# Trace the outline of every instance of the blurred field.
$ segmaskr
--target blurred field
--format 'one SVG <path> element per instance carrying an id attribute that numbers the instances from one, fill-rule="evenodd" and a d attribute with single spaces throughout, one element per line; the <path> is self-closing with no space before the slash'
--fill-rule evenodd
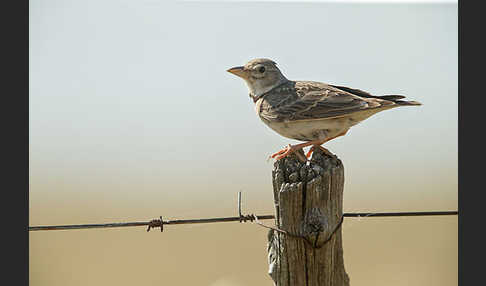
<path id="1" fill-rule="evenodd" d="M 30 285 L 186 285 L 273 285 L 267 274 L 266 252 L 266 230 L 256 225 L 229 223 L 220 225 L 166 227 L 164 234 L 156 231 L 146 233 L 143 228 L 129 229 L 35 232 L 30 236 Z M 359 222 L 349 218 L 344 225 L 344 242 L 345 266 L 353 285 L 457 285 L 457 220 L 453 218 L 410 218 L 406 219 L 363 219 Z"/>
<path id="2" fill-rule="evenodd" d="M 147 233 L 144 227 L 90 230 L 30 232 L 30 285 L 252 285 L 273 285 L 267 273 L 266 242 L 267 230 L 255 224 L 219 223 L 217 224 L 166 226 L 163 234 L 156 230 Z M 343 238 L 345 266 L 353 285 L 457 285 L 457 216 L 439 217 L 365 218 L 347 218 L 343 226 Z M 170 206 L 162 200 L 134 200 L 131 207 L 118 198 L 100 200 L 94 197 L 87 202 L 79 201 L 63 202 L 51 198 L 50 202 L 40 203 L 41 199 L 36 200 L 38 206 L 31 206 L 31 225 L 103 222 L 142 221 L 163 215 L 166 219 L 224 216 L 234 216 L 236 211 L 236 195 L 229 191 L 221 200 L 197 199 L 175 199 Z M 272 208 L 253 208 L 257 200 L 243 197 L 245 210 L 268 214 L 273 212 Z"/>

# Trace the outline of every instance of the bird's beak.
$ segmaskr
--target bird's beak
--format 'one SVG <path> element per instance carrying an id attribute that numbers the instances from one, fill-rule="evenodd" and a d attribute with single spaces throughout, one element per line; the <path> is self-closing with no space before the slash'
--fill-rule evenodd
<path id="1" fill-rule="evenodd" d="M 234 67 L 227 70 L 227 72 L 229 72 L 238 76 L 242 78 L 247 78 L 247 71 L 243 69 L 245 68 L 242 66 L 237 66 L 239 67 Z"/>

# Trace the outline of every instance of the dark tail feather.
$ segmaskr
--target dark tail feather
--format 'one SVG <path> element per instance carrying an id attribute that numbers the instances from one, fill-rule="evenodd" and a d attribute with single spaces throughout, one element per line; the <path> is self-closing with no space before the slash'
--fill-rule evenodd
<path id="1" fill-rule="evenodd" d="M 385 95 L 383 96 L 376 96 L 374 97 L 379 98 L 381 99 L 393 101 L 405 98 L 405 96 L 399 95 Z"/>
<path id="2" fill-rule="evenodd" d="M 418 106 L 423 105 L 419 102 L 415 101 L 407 101 L 395 100 L 397 101 L 392 101 L 399 105 L 408 106 Z"/>
<path id="3" fill-rule="evenodd" d="M 331 85 L 331 86 L 342 90 L 364 98 L 374 98 L 386 100 L 391 101 L 399 105 L 406 105 L 413 106 L 422 105 L 422 104 L 416 101 L 402 101 L 399 99 L 402 99 L 406 97 L 402 95 L 390 95 L 376 96 L 372 95 L 367 92 L 358 89 L 354 89 L 347 87 L 343 86 Z"/>
<path id="4" fill-rule="evenodd" d="M 423 105 L 419 102 L 415 101 L 410 101 L 398 100 L 405 98 L 405 96 L 399 95 L 385 95 L 383 96 L 375 96 L 375 98 L 383 99 L 386 100 L 391 101 L 398 105 L 409 106 L 418 106 Z"/>

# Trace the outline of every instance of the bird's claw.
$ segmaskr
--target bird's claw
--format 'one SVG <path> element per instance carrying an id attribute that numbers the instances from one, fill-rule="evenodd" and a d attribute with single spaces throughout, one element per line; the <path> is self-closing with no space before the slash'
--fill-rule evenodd
<path id="1" fill-rule="evenodd" d="M 279 160 L 288 156 L 293 153 L 295 153 L 299 160 L 305 162 L 308 160 L 303 155 L 296 151 L 300 150 L 302 148 L 296 148 L 293 146 L 289 144 L 288 146 L 281 150 L 269 156 L 268 160 L 273 159 L 273 158 L 278 161 Z"/>

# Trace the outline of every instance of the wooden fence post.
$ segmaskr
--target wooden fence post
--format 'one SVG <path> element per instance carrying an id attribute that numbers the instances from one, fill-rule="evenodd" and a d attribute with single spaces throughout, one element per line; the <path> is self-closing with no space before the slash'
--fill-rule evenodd
<path id="1" fill-rule="evenodd" d="M 272 174 L 274 197 L 276 212 L 276 226 L 282 231 L 270 230 L 268 236 L 268 249 L 269 273 L 276 286 L 296 286 L 300 285 L 313 286 L 340 286 L 349 285 L 349 278 L 345 271 L 344 266 L 341 232 L 344 176 L 344 167 L 338 158 L 327 155 L 319 149 L 315 150 L 309 164 L 303 163 L 294 155 L 285 158 L 275 162 Z"/>

